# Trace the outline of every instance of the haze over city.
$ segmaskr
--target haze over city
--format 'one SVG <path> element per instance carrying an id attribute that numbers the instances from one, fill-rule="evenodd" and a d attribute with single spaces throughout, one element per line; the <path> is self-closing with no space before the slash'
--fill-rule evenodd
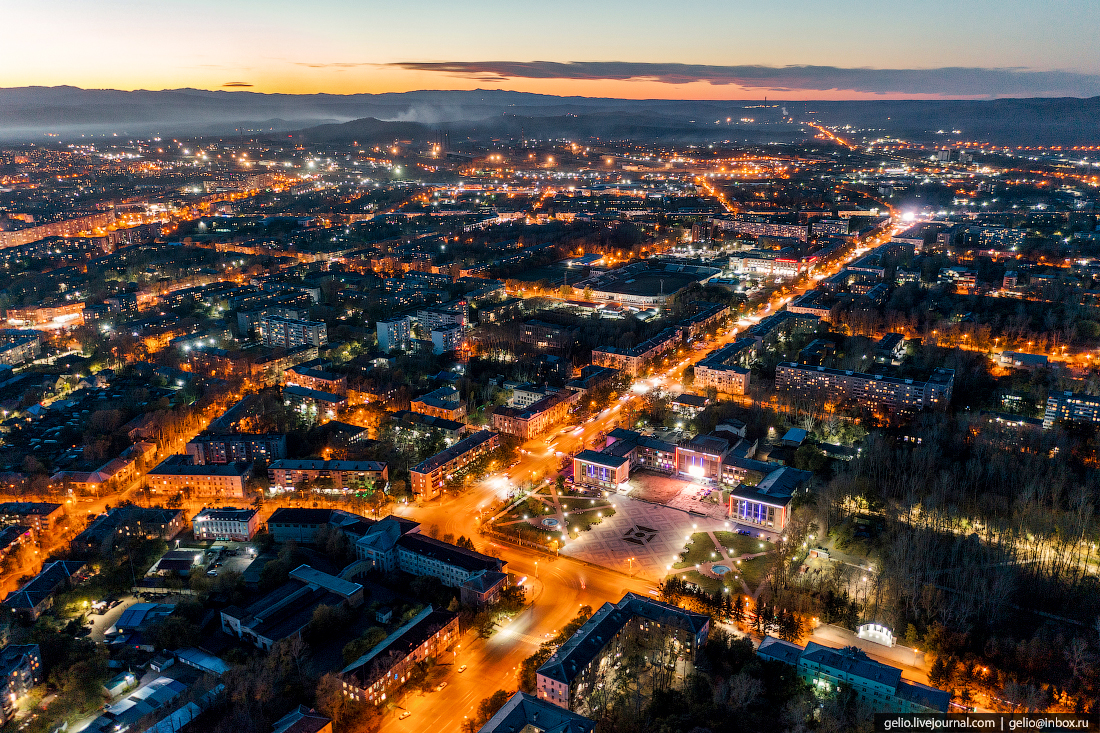
<path id="1" fill-rule="evenodd" d="M 858 733 L 917 728 L 1096 728 L 1100 723 L 1100 157 L 1100 6 L 1081 2 L 595 3 L 157 2 L 50 0 L 7 7 L 0 56 L 0 733 Z"/>

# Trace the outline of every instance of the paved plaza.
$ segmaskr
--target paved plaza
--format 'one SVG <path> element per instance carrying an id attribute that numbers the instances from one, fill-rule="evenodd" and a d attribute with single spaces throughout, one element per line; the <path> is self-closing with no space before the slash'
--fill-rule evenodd
<path id="1" fill-rule="evenodd" d="M 605 520 L 566 545 L 560 553 L 605 567 L 626 572 L 631 568 L 627 558 L 634 558 L 633 571 L 636 576 L 659 582 L 669 573 L 668 566 L 674 563 L 692 533 L 728 529 L 729 525 L 725 521 L 692 515 L 682 511 L 621 496 L 612 498 L 616 508 L 616 515 Z"/>

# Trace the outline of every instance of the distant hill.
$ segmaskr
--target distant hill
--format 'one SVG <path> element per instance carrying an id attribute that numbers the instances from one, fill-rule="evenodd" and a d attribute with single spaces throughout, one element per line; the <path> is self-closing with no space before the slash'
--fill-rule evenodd
<path id="1" fill-rule="evenodd" d="M 357 140 L 430 139 L 434 131 L 447 131 L 453 142 L 467 138 L 482 140 L 503 136 L 684 140 L 776 140 L 798 134 L 797 126 L 781 125 L 782 106 L 796 119 L 883 129 L 888 134 L 923 142 L 942 141 L 936 130 L 961 130 L 965 138 L 1009 145 L 1100 145 L 1100 98 L 965 100 L 935 101 L 786 102 L 770 100 L 766 110 L 756 101 L 629 100 L 554 96 L 495 90 L 447 91 L 341 95 L 323 94 L 299 95 L 181 89 L 157 91 L 96 90 L 64 87 L 0 88 L 0 141 L 42 141 L 46 134 L 62 139 L 135 135 L 231 135 L 292 132 L 317 141 Z M 725 118 L 754 117 L 756 124 L 725 126 Z"/>

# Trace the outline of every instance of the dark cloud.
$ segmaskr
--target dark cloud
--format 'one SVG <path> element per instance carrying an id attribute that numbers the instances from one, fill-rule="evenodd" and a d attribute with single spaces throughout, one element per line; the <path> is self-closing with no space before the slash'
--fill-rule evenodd
<path id="1" fill-rule="evenodd" d="M 880 94 L 901 94 L 955 96 L 1091 96 L 1100 94 L 1100 75 L 1060 71 L 1034 71 L 1017 68 L 981 68 L 949 67 L 929 69 L 881 69 L 822 66 L 791 66 L 775 67 L 755 65 L 730 66 L 662 63 L 600 62 L 406 62 L 385 65 L 410 70 L 454 74 L 482 81 L 502 81 L 515 78 L 589 80 L 647 80 L 670 84 L 700 82 L 782 92 L 805 91 L 841 91 Z"/>
<path id="2" fill-rule="evenodd" d="M 238 88 L 251 87 L 254 85 L 248 82 L 236 81 L 227 82 L 222 85 L 222 87 L 229 87 Z"/>

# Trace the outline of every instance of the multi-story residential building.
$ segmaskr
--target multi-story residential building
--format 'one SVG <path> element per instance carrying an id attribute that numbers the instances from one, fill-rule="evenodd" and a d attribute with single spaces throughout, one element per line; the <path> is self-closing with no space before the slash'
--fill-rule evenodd
<path id="1" fill-rule="evenodd" d="M 233 351 L 216 348 L 194 349 L 188 353 L 188 366 L 193 373 L 227 380 L 244 379 L 268 386 L 277 384 L 286 370 L 296 365 L 318 359 L 318 347 L 308 344 L 289 349 L 272 349 Z"/>
<path id="2" fill-rule="evenodd" d="M 132 538 L 152 539 L 156 538 L 170 540 L 183 530 L 184 525 L 182 509 L 168 509 L 158 506 L 146 508 L 130 504 L 112 508 L 95 518 L 88 527 L 75 537 L 72 543 L 72 550 L 79 553 L 105 553 L 128 542 Z"/>
<path id="3" fill-rule="evenodd" d="M 852 690 L 860 702 L 877 712 L 912 713 L 948 713 L 951 693 L 901 678 L 901 670 L 874 660 L 856 647 L 833 649 L 811 641 L 805 647 L 769 636 L 760 643 L 757 653 L 762 659 L 781 662 L 797 669 L 798 675 L 821 693 L 828 694 L 842 687 Z"/>
<path id="4" fill-rule="evenodd" d="M 132 539 L 171 539 L 181 532 L 184 526 L 184 514 L 182 509 L 163 508 L 159 506 L 147 507 L 127 506 L 118 515 L 114 540 L 116 544 L 128 543 Z"/>
<path id="5" fill-rule="evenodd" d="M 266 315 L 259 320 L 257 326 L 260 339 L 265 346 L 291 349 L 305 345 L 311 345 L 317 347 L 323 346 L 328 343 L 326 323 L 322 322 L 284 318 L 272 315 Z"/>
<path id="6" fill-rule="evenodd" d="M 335 419 L 341 410 L 347 407 L 348 403 L 347 397 L 294 385 L 283 388 L 284 404 L 300 414 L 310 424 Z"/>
<path id="7" fill-rule="evenodd" d="M 23 245 L 50 237 L 58 237 L 71 238 L 99 229 L 104 229 L 114 224 L 116 220 L 116 213 L 113 208 L 102 212 L 91 213 L 76 217 L 13 230 L 0 230 L 0 248 Z"/>
<path id="8" fill-rule="evenodd" d="M 487 430 L 482 430 L 464 438 L 454 445 L 429 458 L 409 470 L 413 494 L 420 500 L 429 500 L 435 498 L 439 495 L 448 476 L 462 468 L 475 459 L 499 447 L 500 441 L 498 434 Z"/>
<path id="9" fill-rule="evenodd" d="M 183 492 L 193 497 L 231 498 L 242 499 L 246 498 L 246 482 L 252 471 L 253 465 L 249 462 L 197 465 L 189 463 L 187 457 L 178 455 L 170 457 L 147 473 L 150 490 L 160 493 L 172 493 Z"/>
<path id="10" fill-rule="evenodd" d="M 454 325 L 447 325 L 431 329 L 430 336 L 434 354 L 440 355 L 462 350 L 465 345 L 465 328 L 456 324 Z"/>
<path id="11" fill-rule="evenodd" d="M 298 365 L 286 370 L 284 374 L 284 384 L 298 386 L 312 390 L 330 393 L 343 397 L 347 395 L 347 376 L 328 372 L 318 369 Z"/>
<path id="12" fill-rule="evenodd" d="M 396 350 L 407 351 L 411 344 L 411 318 L 405 317 L 394 320 L 377 322 L 377 340 L 380 349 L 385 352 L 390 352 Z"/>
<path id="13" fill-rule="evenodd" d="M 239 434 L 211 435 L 201 434 L 186 444 L 185 451 L 195 465 L 218 464 L 259 461 L 268 462 L 286 457 L 286 434 Z"/>
<path id="14" fill-rule="evenodd" d="M 590 391 L 609 382 L 619 374 L 618 369 L 603 367 L 596 365 L 589 365 L 582 368 L 580 376 L 565 382 L 565 388 L 578 392 L 582 397 Z"/>
<path id="15" fill-rule="evenodd" d="M 722 322 L 730 316 L 730 306 L 719 303 L 695 302 L 690 304 L 694 314 L 682 318 L 677 324 L 688 338 L 695 338 L 714 325 Z"/>
<path id="16" fill-rule="evenodd" d="M 561 326 L 535 319 L 529 319 L 523 323 L 521 334 L 521 341 L 540 350 L 561 350 L 575 342 L 577 329 L 573 327 Z"/>
<path id="17" fill-rule="evenodd" d="M 818 326 L 821 319 L 815 315 L 784 310 L 766 317 L 745 331 L 742 336 L 755 339 L 759 348 L 772 345 L 780 340 L 797 334 L 812 333 Z"/>
<path id="18" fill-rule="evenodd" d="M 1043 429 L 1049 429 L 1057 422 L 1064 421 L 1100 423 L 1100 396 L 1065 391 L 1049 394 L 1043 420 Z"/>
<path id="19" fill-rule="evenodd" d="M 17 329 L 0 329 L 0 364 L 14 366 L 33 361 L 39 357 L 41 353 L 42 338 L 43 334 L 36 331 Z"/>
<path id="20" fill-rule="evenodd" d="M 760 237 L 777 237 L 794 238 L 804 242 L 808 240 L 810 228 L 809 224 L 786 224 L 763 221 L 752 221 L 736 219 L 714 219 L 713 222 L 716 228 L 741 234 Z"/>
<path id="21" fill-rule="evenodd" d="M 543 664 L 536 672 L 536 692 L 539 699 L 569 710 L 576 710 L 596 687 L 604 682 L 604 677 L 622 651 L 624 638 L 629 632 L 637 632 L 659 640 L 659 646 L 669 654 L 668 664 L 679 660 L 693 666 L 697 653 L 706 641 L 710 628 L 709 616 L 686 610 L 633 593 L 627 593 L 617 604 L 606 603 Z"/>
<path id="22" fill-rule="evenodd" d="M 548 396 L 523 408 L 501 407 L 495 408 L 491 420 L 492 427 L 499 432 L 514 435 L 524 440 L 543 434 L 553 425 L 566 417 L 578 398 L 578 393 L 570 391 L 563 391 Z"/>
<path id="23" fill-rule="evenodd" d="M 469 307 L 466 299 L 463 298 L 434 307 L 418 309 L 416 319 L 418 324 L 419 332 L 426 337 L 432 331 L 447 326 L 458 326 L 464 329 L 469 326 Z"/>
<path id="24" fill-rule="evenodd" d="M 395 431 L 408 431 L 416 435 L 438 433 L 449 443 L 457 442 L 467 430 L 469 426 L 465 423 L 427 415 L 407 410 L 391 413 L 391 418 Z"/>
<path id="25" fill-rule="evenodd" d="M 509 407 L 524 408 L 534 404 L 547 397 L 557 393 L 561 390 L 545 385 L 537 385 L 529 383 L 516 385 L 512 390 L 512 394 L 509 400 Z"/>
<path id="26" fill-rule="evenodd" d="M 43 680 L 40 650 L 38 644 L 27 644 L 23 645 L 9 644 L 0 649 L 0 716 L 0 725 L 11 720 L 15 712 L 15 703 Z"/>
<path id="27" fill-rule="evenodd" d="M 48 533 L 64 515 L 64 509 L 62 504 L 43 502 L 5 502 L 0 505 L 0 523 L 13 524 L 28 527 L 40 533 Z"/>
<path id="28" fill-rule="evenodd" d="M 365 488 L 384 486 L 388 479 L 388 466 L 385 462 L 306 459 L 279 459 L 271 463 L 267 469 L 272 491 L 292 491 L 299 482 L 306 481 L 313 483 L 331 481 L 330 490 L 341 492 Z M 314 490 L 320 490 L 316 485 Z"/>
<path id="29" fill-rule="evenodd" d="M 29 327 L 41 325 L 60 325 L 77 326 L 82 325 L 85 302 L 73 302 L 56 305 L 42 305 L 8 308 L 6 312 L 7 321 L 14 326 Z"/>
<path id="30" fill-rule="evenodd" d="M 466 408 L 458 390 L 450 386 L 444 386 L 412 400 L 409 406 L 412 412 L 458 422 L 464 421 L 466 417 Z"/>
<path id="31" fill-rule="evenodd" d="M 757 343 L 754 338 L 743 338 L 713 352 L 694 366 L 694 377 L 693 384 L 695 388 L 704 390 L 712 387 L 722 393 L 741 395 L 746 394 L 750 385 L 751 371 L 747 366 L 755 356 Z"/>
<path id="32" fill-rule="evenodd" d="M 193 534 L 197 540 L 218 540 L 249 541 L 255 535 L 259 524 L 259 512 L 253 508 L 221 507 L 223 508 L 203 508 L 192 520 Z"/>
<path id="33" fill-rule="evenodd" d="M 34 540 L 34 532 L 30 528 L 19 525 L 10 525 L 0 529 L 0 560 L 4 557 L 21 546 L 31 544 Z"/>
<path id="34" fill-rule="evenodd" d="M 637 377 L 644 369 L 647 364 L 664 352 L 677 346 L 681 340 L 681 331 L 677 328 L 669 328 L 650 339 L 630 349 L 618 349 L 614 347 L 598 347 L 592 350 L 592 363 L 598 366 L 613 368 L 622 371 L 632 377 Z"/>
<path id="35" fill-rule="evenodd" d="M 428 606 L 364 655 L 342 669 L 339 675 L 342 681 L 344 695 L 353 702 L 380 705 L 405 683 L 413 666 L 430 658 L 438 657 L 459 638 L 458 614 Z"/>
<path id="36" fill-rule="evenodd" d="M 797 364 L 793 363 L 781 363 L 776 367 L 776 391 L 835 402 L 851 401 L 865 408 L 876 411 L 905 413 L 927 409 L 946 410 L 951 399 L 954 377 L 954 370 L 936 368 L 927 381 L 921 381 Z"/>
<path id="37" fill-rule="evenodd" d="M 786 311 L 791 313 L 816 316 L 824 321 L 828 321 L 831 315 L 832 301 L 826 299 L 827 293 L 822 290 L 815 289 L 807 291 L 787 304 Z"/>

